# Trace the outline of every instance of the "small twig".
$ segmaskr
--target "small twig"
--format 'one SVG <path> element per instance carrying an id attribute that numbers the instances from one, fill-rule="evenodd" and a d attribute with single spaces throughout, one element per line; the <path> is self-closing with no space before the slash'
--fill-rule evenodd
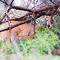
<path id="1" fill-rule="evenodd" d="M 45 21 L 44 26 L 45 28 L 47 24 L 47 20 L 45 16 L 43 16 L 43 17 Z"/>
<path id="2" fill-rule="evenodd" d="M 0 24 L 1 24 L 3 19 L 5 18 L 6 14 L 4 14 L 0 20 Z"/>
<path id="3" fill-rule="evenodd" d="M 0 24 L 1 24 L 3 19 L 5 18 L 7 12 L 8 13 L 10 11 L 11 7 L 8 7 L 4 14 L 0 20 Z"/>
<path id="4" fill-rule="evenodd" d="M 12 42 L 11 39 L 11 29 L 10 20 L 11 22 L 10 18 L 6 12 L 6 14 L 7 17 L 9 28 L 10 26 L 9 31 L 9 36 L 10 42 Z"/>
<path id="5" fill-rule="evenodd" d="M 4 0 L 7 5 L 9 6 L 10 4 L 6 1 L 8 0 Z"/>
<path id="6" fill-rule="evenodd" d="M 35 35 L 35 30 L 36 20 L 36 16 L 35 12 L 33 12 L 32 17 L 32 18 L 34 22 L 34 26 L 33 31 L 34 29 L 34 33 Z"/>
<path id="7" fill-rule="evenodd" d="M 54 27 L 55 26 L 53 18 L 53 12 L 51 15 L 51 25 L 52 23 Z"/>
<path id="8" fill-rule="evenodd" d="M 8 2 L 5 0 L 4 1 L 0 0 L 1 2 L 9 6 Z"/>
<path id="9" fill-rule="evenodd" d="M 56 4 L 52 1 L 54 0 L 50 0 L 52 2 L 50 3 Z"/>
<path id="10" fill-rule="evenodd" d="M 12 0 L 10 4 L 11 7 L 14 0 Z"/>
<path id="11" fill-rule="evenodd" d="M 30 25 L 28 33 L 28 37 L 30 34 L 30 32 L 32 24 L 32 18 L 31 20 Z"/>
<path id="12" fill-rule="evenodd" d="M 58 13 L 54 16 L 53 20 L 55 20 L 57 18 L 58 14 Z"/>

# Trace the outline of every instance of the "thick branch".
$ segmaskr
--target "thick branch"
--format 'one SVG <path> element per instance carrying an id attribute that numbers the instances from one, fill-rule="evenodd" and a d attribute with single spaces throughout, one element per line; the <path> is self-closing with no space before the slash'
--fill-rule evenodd
<path id="1" fill-rule="evenodd" d="M 50 5 L 39 9 L 31 9 L 22 7 L 16 6 L 11 6 L 13 7 L 9 6 L 7 7 L 9 7 L 6 11 L 6 12 L 10 12 L 9 11 L 12 7 L 12 9 L 16 9 L 20 10 L 29 11 L 31 13 L 26 14 L 26 15 L 19 18 L 17 18 L 15 19 L 25 20 L 17 24 L 10 27 L 8 27 L 4 29 L 0 30 L 0 32 L 7 30 L 10 28 L 12 29 L 13 28 L 20 25 L 25 23 L 31 21 L 32 16 L 28 21 L 26 17 L 26 16 L 31 15 L 32 15 L 32 12 L 35 12 L 36 18 L 37 18 L 43 15 L 51 15 L 52 14 L 51 10 L 52 10 L 54 14 L 58 8 L 60 4 L 60 0 L 59 2 L 54 5 L 55 6 Z M 4 20 L 5 15 L 6 16 L 5 13 L 1 20 L 0 20 L 1 22 L 3 18 Z M 12 3 L 12 2 L 15 0 L 12 0 L 11 5 Z M 50 10 L 48 13 L 47 10 Z M 1 1 L 2 0 L 0 0 L 0 1 Z M 7 0 L 5 0 L 5 1 L 6 1 Z"/>
<path id="2" fill-rule="evenodd" d="M 32 12 L 34 11 L 31 9 L 18 6 L 12 6 L 13 10 L 14 9 L 22 10 Z"/>
<path id="3" fill-rule="evenodd" d="M 26 20 L 14 25 L 10 27 L 8 27 L 4 29 L 0 30 L 0 32 L 7 30 L 9 30 L 9 28 L 13 29 L 13 28 L 23 24 L 30 21 L 30 19 L 28 20 Z"/>
<path id="4" fill-rule="evenodd" d="M 12 6 L 13 9 L 24 10 L 24 11 L 35 12 L 33 11 L 38 12 L 45 11 L 49 9 L 55 9 L 57 7 L 58 9 L 60 2 L 59 0 L 59 2 L 54 5 L 55 6 L 50 5 L 42 8 L 36 9 L 31 9 L 22 7 L 16 6 Z"/>

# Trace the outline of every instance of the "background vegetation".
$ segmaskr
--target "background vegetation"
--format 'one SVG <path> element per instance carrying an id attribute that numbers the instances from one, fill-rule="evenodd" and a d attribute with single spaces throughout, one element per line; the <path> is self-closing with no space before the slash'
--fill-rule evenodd
<path id="1" fill-rule="evenodd" d="M 13 44 L 9 42 L 6 44 L 5 45 L 3 51 L 6 50 L 3 54 L 2 52 L 1 54 L 2 42 L 0 38 L 0 60 L 17 60 L 15 59 L 20 60 L 60 60 L 60 26 L 57 24 L 60 24 L 60 16 L 58 16 L 54 22 L 56 26 L 51 28 L 49 31 L 46 31 L 46 27 L 45 29 L 43 21 L 44 22 L 43 20 L 42 22 L 43 18 L 41 21 L 41 18 L 37 19 L 37 23 L 36 24 L 43 27 L 40 29 L 41 28 L 36 29 L 36 34 L 33 36 L 38 38 L 35 39 L 31 39 L 33 40 L 26 39 L 23 41 L 21 40 L 17 42 L 13 45 Z M 32 2 L 30 3 L 36 4 L 34 6 L 30 6 L 33 5 L 29 3 L 28 2 L 29 0 L 27 2 L 27 3 L 25 2 L 26 5 L 23 4 L 22 6 L 25 7 L 23 6 L 33 9 L 34 8 L 38 9 L 36 8 L 40 8 L 44 6 L 51 5 L 55 5 L 49 1 L 52 1 L 54 1 L 56 4 L 58 0 L 52 0 L 48 1 L 50 0 L 43 0 L 39 1 L 44 4 L 41 5 L 39 3 L 39 5 L 34 3 L 33 1 L 34 1 L 36 0 L 32 0 Z M 13 11 L 15 10 L 12 10 L 8 13 L 11 13 L 10 17 L 11 16 L 13 15 L 13 17 L 17 16 L 15 17 L 20 17 L 21 15 L 26 14 L 26 12 L 24 13 L 24 11 L 22 12 L 17 10 Z M 0 18 L 1 18 L 3 14 L 3 10 L 1 10 L 0 13 Z M 15 13 L 16 14 L 13 13 L 14 11 Z M 19 12 L 16 12 L 17 11 Z"/>
<path id="2" fill-rule="evenodd" d="M 56 25 L 56 26 L 51 28 L 51 30 L 47 31 L 46 28 L 45 29 L 42 23 L 42 22 L 41 20 L 40 22 L 42 25 L 42 28 L 40 28 L 36 29 L 36 34 L 33 36 L 38 38 L 30 40 L 28 39 L 23 40 L 25 41 L 20 40 L 20 41 L 16 43 L 17 47 L 18 48 L 14 47 L 14 45 L 13 44 L 9 42 L 6 44 L 5 45 L 4 49 L 3 50 L 7 49 L 6 50 L 4 53 L 6 55 L 14 54 L 15 55 L 18 51 L 20 54 L 21 55 L 24 57 L 25 55 L 27 58 L 27 60 L 30 56 L 31 58 L 33 54 L 34 58 L 36 55 L 39 55 L 47 57 L 47 55 L 52 54 L 53 51 L 59 48 L 60 48 L 60 26 Z M 2 46 L 2 41 L 0 39 L 0 50 Z M 58 23 L 60 18 L 58 16 L 55 22 L 58 21 Z M 55 57 L 55 55 L 53 59 L 57 59 L 58 60 L 58 56 Z M 54 54 L 57 55 L 59 54 L 55 52 Z M 37 23 L 39 26 L 39 22 Z M 8 46 L 9 43 L 10 46 Z M 39 60 L 41 58 L 37 59 Z M 16 50 L 17 49 L 19 50 Z M 52 57 L 51 58 L 52 60 Z M 60 58 L 59 57 L 59 59 L 60 59 Z M 42 60 L 43 60 L 43 59 L 42 58 Z M 34 55 L 35 55 L 35 56 L 34 56 Z M 21 57 L 21 58 L 22 58 L 22 57 Z"/>

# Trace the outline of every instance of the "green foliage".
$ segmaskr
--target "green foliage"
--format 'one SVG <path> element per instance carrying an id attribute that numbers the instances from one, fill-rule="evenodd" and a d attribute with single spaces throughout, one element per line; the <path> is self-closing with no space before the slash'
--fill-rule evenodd
<path id="1" fill-rule="evenodd" d="M 8 55 L 11 54 L 13 54 L 15 50 L 14 51 L 14 47 L 12 43 L 8 42 L 9 43 L 6 43 L 3 49 L 4 50 L 6 51 L 4 53 Z"/>
<path id="2" fill-rule="evenodd" d="M 25 54 L 30 55 L 28 54 L 32 53 L 32 51 L 35 51 L 37 53 L 38 52 L 42 54 L 45 54 L 49 52 L 50 51 L 52 51 L 59 47 L 60 44 L 59 41 L 58 35 L 56 34 L 52 31 L 47 31 L 44 29 L 38 29 L 37 28 L 36 33 L 34 36 L 38 37 L 36 39 L 32 39 L 32 40 L 27 39 L 24 41 L 20 40 L 19 44 L 18 42 L 17 45 L 21 53 L 25 55 Z M 6 54 L 10 54 L 15 53 L 15 49 L 13 45 L 11 43 L 7 43 L 11 46 L 10 47 L 7 45 L 6 44 L 4 49 L 6 49 L 5 55 Z M 56 28 L 56 27 L 55 26 L 55 28 Z"/>
<path id="3" fill-rule="evenodd" d="M 60 22 L 60 16 L 57 16 L 56 20 L 54 20 Z"/>
<path id="4" fill-rule="evenodd" d="M 2 47 L 2 41 L 0 39 L 0 50 Z"/>
<path id="5" fill-rule="evenodd" d="M 24 47 L 20 44 L 17 45 L 20 47 L 20 52 L 21 50 L 24 54 L 25 52 L 28 53 L 32 52 L 32 48 L 37 51 L 41 53 L 42 54 L 48 53 L 48 50 L 51 50 L 52 51 L 59 47 L 59 43 L 58 39 L 59 41 L 58 37 L 54 32 L 50 31 L 46 32 L 48 31 L 42 29 L 41 31 L 37 29 L 36 32 L 35 36 L 38 38 L 32 40 L 28 40 L 28 39 L 23 42 Z M 25 47 L 25 51 L 24 49 Z"/>
<path id="6" fill-rule="evenodd" d="M 53 26 L 53 32 L 57 34 L 59 37 L 60 39 L 60 27 L 59 26 L 55 26 L 54 28 Z"/>
<path id="7" fill-rule="evenodd" d="M 34 47 L 38 47 L 36 48 L 40 50 L 40 53 L 47 53 L 48 49 L 50 49 L 52 51 L 58 47 L 59 47 L 59 45 L 58 36 L 51 31 L 49 31 L 47 32 L 46 30 L 42 31 L 37 30 L 37 34 L 34 36 L 38 36 L 37 37 L 36 41 L 34 45 L 36 46 Z M 32 46 L 33 46 L 33 45 L 32 44 Z"/>

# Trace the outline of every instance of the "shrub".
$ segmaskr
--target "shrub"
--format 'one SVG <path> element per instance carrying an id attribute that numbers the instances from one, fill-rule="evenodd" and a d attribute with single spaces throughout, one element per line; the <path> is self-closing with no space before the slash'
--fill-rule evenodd
<path id="1" fill-rule="evenodd" d="M 24 41 L 20 40 L 19 44 L 18 42 L 17 45 L 21 53 L 25 55 L 29 55 L 29 54 L 34 52 L 35 50 L 36 54 L 38 51 L 38 53 L 45 54 L 49 52 L 50 51 L 52 51 L 58 48 L 59 47 L 60 49 L 59 44 L 60 46 L 58 35 L 54 33 L 54 32 L 50 30 L 51 31 L 47 31 L 44 29 L 36 29 L 36 34 L 34 36 L 38 37 L 36 39 L 32 39 L 32 40 L 27 39 Z M 4 53 L 9 54 L 11 54 L 16 52 L 15 49 L 15 48 L 11 43 L 7 43 L 10 44 L 11 47 L 9 49 L 7 44 L 6 46 L 5 44 L 5 49 L 8 50 Z"/>
<path id="2" fill-rule="evenodd" d="M 43 30 L 43 29 L 39 30 L 37 28 L 35 36 L 38 38 L 30 40 L 27 39 L 23 42 L 23 46 L 21 44 L 18 44 L 20 48 L 20 51 L 28 53 L 32 52 L 32 47 L 34 50 L 36 50 L 41 53 L 41 54 L 48 53 L 49 48 L 52 51 L 55 49 L 59 47 L 59 39 L 58 39 L 58 36 L 53 32 L 52 31 L 49 31 L 48 32 L 46 30 Z M 24 48 L 25 48 L 25 51 Z M 24 47 L 23 46 L 24 46 Z"/>

